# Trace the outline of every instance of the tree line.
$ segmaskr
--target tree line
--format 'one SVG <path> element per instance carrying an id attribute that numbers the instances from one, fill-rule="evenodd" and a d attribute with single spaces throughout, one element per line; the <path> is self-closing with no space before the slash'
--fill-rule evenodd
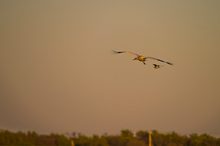
<path id="1" fill-rule="evenodd" d="M 44 135 L 46 134 L 38 134 L 34 131 L 24 132 L 19 131 L 17 132 L 13 132 L 6 130 L 0 130 L 0 146 L 71 146 L 71 142 L 72 140 L 75 146 L 148 146 L 149 141 L 149 135 L 148 131 L 139 131 L 135 133 L 129 130 L 122 130 L 120 134 L 116 135 L 112 135 L 104 134 L 100 136 L 98 135 L 88 136 L 81 134 L 77 134 L 73 133 L 69 135 L 61 134 L 53 134 L 55 133 Z M 153 146 L 220 146 L 220 138 L 214 137 L 207 134 L 198 134 L 184 135 L 180 135 L 175 132 L 164 133 L 160 133 L 154 129 L 151 134 L 152 138 L 152 142 Z"/>

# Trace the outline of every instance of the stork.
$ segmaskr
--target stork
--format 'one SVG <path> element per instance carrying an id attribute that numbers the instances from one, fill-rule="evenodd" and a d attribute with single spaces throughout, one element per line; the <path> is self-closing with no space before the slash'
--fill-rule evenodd
<path id="1" fill-rule="evenodd" d="M 128 51 L 117 51 L 113 50 L 113 52 L 116 54 L 127 53 L 137 56 L 132 60 L 137 60 L 141 62 L 145 65 L 146 63 L 144 62 L 148 59 L 150 59 L 165 63 L 169 65 L 173 65 L 173 63 L 166 61 L 153 57 L 147 56 L 148 57 L 141 55 L 140 55 L 136 53 Z M 161 65 L 155 64 L 153 64 L 155 69 L 157 69 L 161 67 Z"/>

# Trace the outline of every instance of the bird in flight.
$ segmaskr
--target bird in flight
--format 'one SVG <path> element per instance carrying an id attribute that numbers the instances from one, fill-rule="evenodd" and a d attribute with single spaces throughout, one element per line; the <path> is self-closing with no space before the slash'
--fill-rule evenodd
<path id="1" fill-rule="evenodd" d="M 137 60 L 143 63 L 143 64 L 147 64 L 144 62 L 148 59 L 150 59 L 165 63 L 169 65 L 173 65 L 173 63 L 166 61 L 156 58 L 148 56 L 147 57 L 142 55 L 139 55 L 139 54 L 128 51 L 117 51 L 113 50 L 114 53 L 117 54 L 126 53 L 131 54 L 137 56 L 132 60 Z M 154 68 L 157 69 L 161 67 L 161 65 L 155 64 L 153 64 Z"/>

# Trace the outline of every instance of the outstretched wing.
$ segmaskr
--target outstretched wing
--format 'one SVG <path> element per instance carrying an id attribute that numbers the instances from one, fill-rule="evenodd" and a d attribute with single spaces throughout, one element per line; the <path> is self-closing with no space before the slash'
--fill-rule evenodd
<path id="1" fill-rule="evenodd" d="M 118 54 L 122 53 L 126 53 L 126 51 L 117 51 L 113 50 L 112 49 L 113 53 Z"/>
<path id="2" fill-rule="evenodd" d="M 127 53 L 137 56 L 141 56 L 138 54 L 133 52 L 127 51 L 118 51 L 112 50 L 115 54 L 126 53 Z"/>
<path id="3" fill-rule="evenodd" d="M 146 57 L 146 59 L 151 59 L 159 61 L 170 65 L 173 65 L 173 63 L 166 61 L 156 58 L 152 57 Z"/>

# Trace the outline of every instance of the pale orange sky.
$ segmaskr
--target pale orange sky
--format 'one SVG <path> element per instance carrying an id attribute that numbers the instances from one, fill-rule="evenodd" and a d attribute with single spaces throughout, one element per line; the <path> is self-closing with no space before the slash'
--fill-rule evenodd
<path id="1" fill-rule="evenodd" d="M 12 130 L 34 130 L 41 133 L 56 132 L 62 133 L 74 131 L 87 134 L 118 133 L 122 129 L 129 129 L 134 131 L 141 130 L 155 129 L 161 132 L 175 131 L 182 134 L 187 134 L 196 132 L 220 135 L 220 89 L 220 57 L 220 0 L 189 0 L 183 1 L 177 0 L 159 1 L 147 0 L 119 0 L 115 1 L 101 0 L 81 0 L 63 1 L 53 0 L 49 1 L 19 0 L 0 0 L 0 7 L 0 118 L 0 128 Z M 132 61 L 133 57 L 125 54 L 112 55 L 111 49 L 133 51 L 148 56 L 157 57 L 172 62 L 175 66 L 166 66 L 155 71 L 149 61 L 145 67 L 141 62 Z"/>

